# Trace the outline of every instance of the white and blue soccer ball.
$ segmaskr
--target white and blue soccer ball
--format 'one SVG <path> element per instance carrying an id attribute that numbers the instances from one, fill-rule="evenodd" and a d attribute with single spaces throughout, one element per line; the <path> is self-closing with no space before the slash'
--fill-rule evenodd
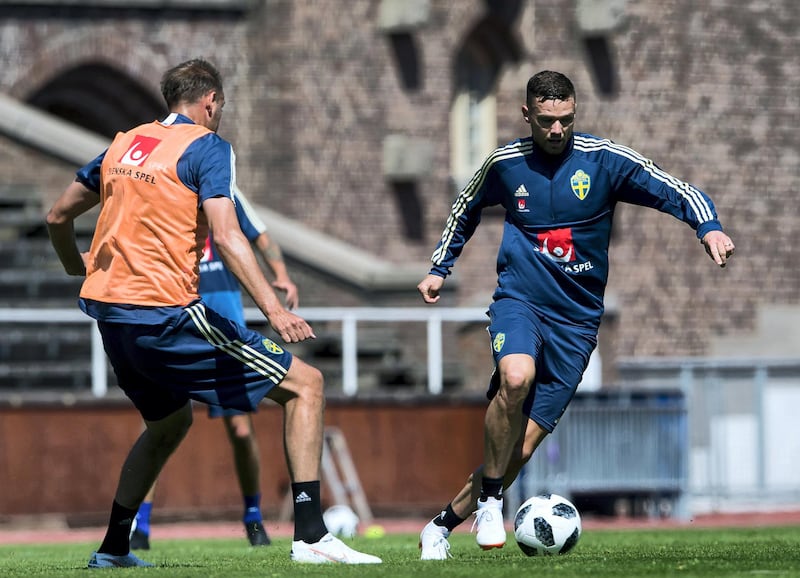
<path id="1" fill-rule="evenodd" d="M 347 505 L 338 504 L 330 507 L 323 513 L 323 520 L 329 532 L 340 538 L 353 539 L 357 534 L 360 520 L 356 513 Z"/>
<path id="2" fill-rule="evenodd" d="M 580 537 L 582 529 L 580 515 L 577 509 L 570 501 L 563 497 L 555 494 L 541 494 L 528 499 L 517 510 L 514 521 L 514 532 L 516 540 L 521 550 L 528 556 L 534 556 L 564 554 L 570 551 L 577 543 Z"/>

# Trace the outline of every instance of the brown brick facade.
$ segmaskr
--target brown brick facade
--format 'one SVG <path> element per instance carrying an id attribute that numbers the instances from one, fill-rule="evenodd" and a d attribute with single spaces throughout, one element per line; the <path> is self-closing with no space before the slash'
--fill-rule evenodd
<path id="1" fill-rule="evenodd" d="M 751 331 L 760 304 L 797 304 L 798 271 L 796 267 L 798 162 L 797 124 L 800 88 L 800 16 L 792 0 L 765 3 L 646 0 L 627 3 L 625 25 L 608 37 L 620 89 L 615 97 L 604 96 L 596 89 L 570 3 L 559 0 L 521 1 L 514 33 L 524 53 L 519 63 L 504 67 L 497 84 L 499 142 L 526 134 L 519 110 L 528 76 L 545 67 L 570 75 L 578 89 L 578 130 L 609 137 L 655 160 L 662 168 L 698 186 L 713 196 L 727 230 L 737 243 L 737 258 L 726 271 L 714 268 L 690 230 L 670 217 L 627 205 L 618 210 L 609 285 L 619 307 L 604 352 L 607 365 L 622 356 L 704 355 L 715 336 Z M 226 115 L 220 132 L 237 146 L 239 183 L 256 200 L 328 234 L 396 262 L 419 262 L 430 255 L 454 196 L 449 171 L 448 113 L 453 92 L 451 63 L 464 38 L 487 9 L 487 2 L 431 0 L 428 23 L 411 33 L 419 59 L 420 87 L 404 89 L 390 39 L 376 27 L 379 0 L 266 0 L 244 15 L 206 13 L 189 18 L 95 10 L 79 18 L 12 11 L 0 19 L 1 91 L 22 100 L 59 72 L 87 61 L 105 62 L 156 92 L 161 71 L 177 62 L 200 54 L 216 62 L 226 78 Z M 422 240 L 405 238 L 399 199 L 382 176 L 382 139 L 390 131 L 428 139 L 434 143 L 434 172 L 416 183 L 422 209 Z M 487 305 L 494 283 L 494 261 L 502 220 L 488 216 L 457 266 L 461 289 L 447 305 Z M 0 184 L 33 183 L 49 198 L 59 193 L 54 181 L 72 172 L 60 162 L 38 169 L 47 160 L 4 139 L 0 152 Z M 374 304 L 374 297 L 327 285 L 318 275 L 297 271 L 307 306 Z M 413 295 L 383 297 L 380 304 L 417 304 Z"/>

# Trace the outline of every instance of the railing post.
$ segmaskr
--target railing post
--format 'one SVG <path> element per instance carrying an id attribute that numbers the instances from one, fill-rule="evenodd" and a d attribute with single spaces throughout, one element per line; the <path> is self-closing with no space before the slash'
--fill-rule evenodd
<path id="1" fill-rule="evenodd" d="M 688 412 L 692 402 L 691 396 L 705 395 L 705 388 L 701 385 L 698 389 L 695 386 L 693 366 L 684 362 L 679 369 L 679 384 L 683 395 L 686 412 L 685 418 L 686 422 L 685 446 L 681 456 L 682 468 L 684 474 L 676 504 L 675 516 L 680 520 L 687 521 L 691 519 L 690 495 L 696 489 L 691 486 L 693 471 L 690 457 L 693 449 L 693 436 L 698 435 L 693 429 L 691 417 Z"/>
<path id="2" fill-rule="evenodd" d="M 768 368 L 763 364 L 756 365 L 754 378 L 756 391 L 755 410 L 756 415 L 757 433 L 756 445 L 757 453 L 757 471 L 758 489 L 762 491 L 766 490 L 766 459 L 767 449 L 766 444 L 765 403 L 765 391 L 768 378 Z"/>
<path id="3" fill-rule="evenodd" d="M 356 318 L 352 315 L 345 315 L 342 320 L 342 357 L 343 379 L 343 392 L 348 396 L 356 395 L 358 388 L 357 347 L 357 333 Z"/>
<path id="4" fill-rule="evenodd" d="M 442 359 L 443 355 L 442 338 L 442 319 L 441 315 L 437 313 L 432 313 L 427 321 L 427 334 L 428 356 L 427 362 L 428 376 L 428 389 L 429 393 L 438 395 L 442 393 L 443 387 L 443 364 Z"/>
<path id="5" fill-rule="evenodd" d="M 92 392 L 95 397 L 100 398 L 105 397 L 108 389 L 107 378 L 106 359 L 101 336 L 96 321 L 90 322 L 91 332 L 91 362 Z"/>

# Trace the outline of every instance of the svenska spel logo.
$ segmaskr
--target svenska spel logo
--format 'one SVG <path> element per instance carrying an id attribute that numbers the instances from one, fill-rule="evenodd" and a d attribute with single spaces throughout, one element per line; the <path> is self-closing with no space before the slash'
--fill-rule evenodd
<path id="1" fill-rule="evenodd" d="M 136 135 L 131 145 L 123 156 L 118 160 L 122 164 L 137 166 L 141 167 L 161 140 L 155 138 L 142 135 Z"/>
<path id="2" fill-rule="evenodd" d="M 203 250 L 203 253 L 201 258 L 201 262 L 208 262 L 213 259 L 214 255 L 211 238 L 210 236 L 207 236 Z"/>
<path id="3" fill-rule="evenodd" d="M 565 263 L 575 261 L 576 257 L 571 228 L 565 228 L 546 231 L 537 234 L 538 247 L 534 249 L 546 255 L 555 261 Z"/>

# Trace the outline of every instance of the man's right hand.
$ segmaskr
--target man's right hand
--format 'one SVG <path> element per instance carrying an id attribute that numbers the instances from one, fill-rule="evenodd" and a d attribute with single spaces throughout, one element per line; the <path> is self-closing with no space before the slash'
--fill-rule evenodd
<path id="1" fill-rule="evenodd" d="M 273 330 L 280 335 L 281 339 L 287 343 L 295 343 L 303 341 L 307 339 L 316 337 L 311 327 L 304 319 L 285 309 L 281 308 L 280 310 L 274 312 L 269 316 L 268 320 Z"/>
<path id="2" fill-rule="evenodd" d="M 445 279 L 436 275 L 430 274 L 418 284 L 417 288 L 426 303 L 434 304 L 440 299 L 440 291 L 444 283 Z"/>

